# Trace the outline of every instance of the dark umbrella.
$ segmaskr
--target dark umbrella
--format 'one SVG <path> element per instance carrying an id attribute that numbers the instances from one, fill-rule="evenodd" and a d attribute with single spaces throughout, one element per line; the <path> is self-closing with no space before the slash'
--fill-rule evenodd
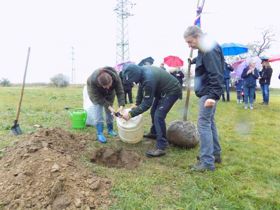
<path id="1" fill-rule="evenodd" d="M 139 66 L 148 65 L 152 65 L 154 63 L 154 59 L 152 57 L 148 57 L 140 61 L 139 65 L 138 63 Z"/>
<path id="2" fill-rule="evenodd" d="M 184 63 L 182 59 L 177 56 L 173 56 L 171 55 L 164 58 L 164 63 L 170 67 L 180 67 L 184 65 Z"/>
<path id="3" fill-rule="evenodd" d="M 248 52 L 248 47 L 247 47 L 244 45 L 237 43 L 225 43 L 221 45 L 221 46 L 224 56 L 232 56 L 237 55 Z"/>

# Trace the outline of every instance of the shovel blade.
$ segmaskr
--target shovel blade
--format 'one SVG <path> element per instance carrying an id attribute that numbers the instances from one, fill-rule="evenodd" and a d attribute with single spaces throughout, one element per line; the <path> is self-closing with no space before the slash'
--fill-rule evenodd
<path id="1" fill-rule="evenodd" d="M 13 125 L 11 129 L 12 133 L 15 135 L 21 135 L 22 133 L 22 131 L 19 125 L 19 123 L 18 125 L 17 123 Z"/>

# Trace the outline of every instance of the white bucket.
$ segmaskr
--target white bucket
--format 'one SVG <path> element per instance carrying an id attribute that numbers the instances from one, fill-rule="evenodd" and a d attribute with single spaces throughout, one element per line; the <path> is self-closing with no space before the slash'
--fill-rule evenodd
<path id="1" fill-rule="evenodd" d="M 132 143 L 132 144 L 140 142 L 142 140 L 144 133 L 143 123 L 143 119 L 142 115 L 137 115 L 139 116 L 134 117 L 127 121 L 121 118 L 117 118 L 117 122 L 118 132 L 120 139 L 124 142 L 128 143 Z"/>
<path id="2" fill-rule="evenodd" d="M 87 114 L 86 125 L 94 126 L 93 111 L 93 104 L 88 95 L 87 86 L 85 85 L 83 89 L 83 107 L 85 111 L 86 109 Z"/>

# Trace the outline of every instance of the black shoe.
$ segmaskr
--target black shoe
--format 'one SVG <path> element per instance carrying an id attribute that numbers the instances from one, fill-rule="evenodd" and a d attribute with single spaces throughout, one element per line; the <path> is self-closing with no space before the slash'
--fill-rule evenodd
<path id="1" fill-rule="evenodd" d="M 156 134 L 150 133 L 146 134 L 144 134 L 143 137 L 145 138 L 156 139 Z"/>
<path id="2" fill-rule="evenodd" d="M 149 157 L 158 157 L 162 156 L 166 154 L 165 150 L 159 149 L 153 149 L 155 150 L 150 150 L 146 152 L 146 156 Z"/>
<path id="3" fill-rule="evenodd" d="M 214 155 L 215 162 L 214 160 L 214 162 L 219 164 L 223 161 L 222 160 L 220 155 Z M 198 156 L 196 157 L 198 161 L 200 161 L 200 157 Z"/>

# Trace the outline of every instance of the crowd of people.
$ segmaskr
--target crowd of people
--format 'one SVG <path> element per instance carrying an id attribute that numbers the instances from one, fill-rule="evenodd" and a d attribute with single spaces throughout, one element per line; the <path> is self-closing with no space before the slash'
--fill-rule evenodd
<path id="1" fill-rule="evenodd" d="M 257 82 L 258 80 L 261 89 L 262 95 L 262 102 L 261 104 L 265 105 L 269 105 L 269 88 L 273 71 L 269 63 L 268 59 L 262 59 L 262 69 L 259 71 L 256 67 L 256 62 L 252 58 L 249 62 L 248 66 L 244 68 L 240 77 L 235 78 L 234 85 L 236 91 L 237 99 L 237 103 L 244 103 L 244 109 L 254 109 L 254 103 L 256 99 L 256 92 Z M 222 95 L 223 101 L 230 101 L 230 89 L 229 85 L 231 80 L 230 73 L 234 69 L 230 65 L 226 63 L 224 74 L 224 85 L 227 99 L 225 100 L 224 92 Z"/>
<path id="2" fill-rule="evenodd" d="M 86 90 L 92 105 L 87 107 L 88 119 L 87 124 L 96 127 L 97 133 L 97 140 L 104 144 L 107 140 L 103 132 L 105 121 L 107 126 L 108 135 L 112 137 L 118 136 L 113 127 L 114 116 L 122 117 L 125 120 L 129 120 L 134 117 L 143 113 L 150 109 L 151 125 L 150 131 L 144 137 L 156 140 L 155 148 L 145 152 L 147 157 L 159 157 L 165 155 L 168 144 L 166 133 L 166 124 L 165 120 L 169 112 L 178 99 L 182 99 L 182 89 L 184 74 L 180 68 L 173 70 L 175 71 L 168 72 L 162 63 L 160 67 L 153 66 L 150 62 L 142 65 L 130 64 L 124 66 L 119 75 L 113 67 L 103 67 L 96 70 L 88 77 Z M 185 41 L 190 48 L 199 51 L 195 59 L 189 59 L 190 64 L 195 63 L 195 76 L 194 91 L 199 100 L 198 104 L 199 110 L 197 125 L 200 138 L 200 153 L 195 164 L 190 166 L 190 170 L 195 171 L 215 171 L 215 164 L 222 162 L 221 153 L 221 147 L 219 141 L 218 133 L 215 121 L 216 106 L 221 97 L 223 101 L 230 101 L 230 74 L 233 70 L 230 64 L 226 63 L 220 44 L 216 43 L 213 48 L 206 50 L 201 48 L 201 43 L 205 35 L 199 27 L 195 26 L 189 26 L 184 34 Z M 253 61 L 243 70 L 242 76 L 235 81 L 238 103 L 244 102 L 245 109 L 253 109 L 254 98 L 257 78 L 259 81 L 263 95 L 263 104 L 269 105 L 269 87 L 272 70 L 267 60 L 262 61 L 263 68 L 259 73 Z M 137 86 L 138 90 L 135 103 L 132 94 L 132 88 Z M 128 112 L 123 112 L 125 104 L 133 104 Z M 113 107 L 115 96 L 117 96 L 118 106 L 117 111 Z M 105 112 L 106 119 L 103 118 L 103 112 Z"/>

